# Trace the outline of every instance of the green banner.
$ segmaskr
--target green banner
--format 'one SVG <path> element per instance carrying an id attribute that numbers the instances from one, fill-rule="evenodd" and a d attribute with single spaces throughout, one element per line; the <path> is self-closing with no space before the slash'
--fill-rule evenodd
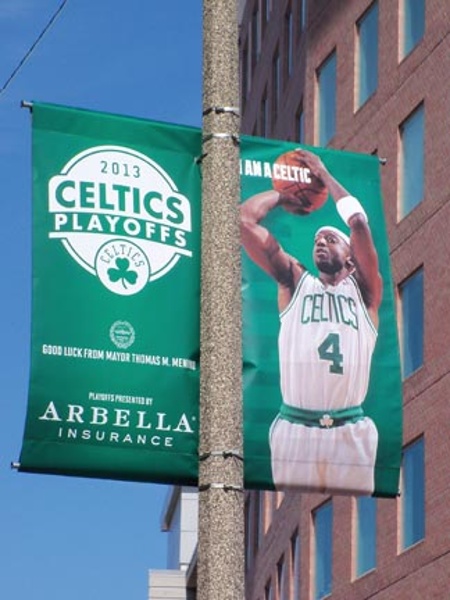
<path id="1" fill-rule="evenodd" d="M 298 150 L 298 145 L 244 137 L 241 151 L 243 273 L 245 477 L 248 488 L 266 488 L 269 481 L 274 488 L 343 494 L 373 494 L 381 496 L 396 496 L 398 489 L 402 436 L 401 380 L 388 247 L 381 197 L 378 157 L 312 147 Z"/>
<path id="2" fill-rule="evenodd" d="M 200 240 L 201 130 L 45 104 L 33 104 L 33 278 L 31 371 L 27 417 L 19 470 L 115 479 L 196 485 L 198 476 L 200 269 Z M 243 136 L 241 146 L 242 222 L 245 486 L 249 488 L 396 496 L 398 489 L 402 432 L 401 384 L 388 247 L 382 207 L 378 158 L 325 149 L 299 149 L 295 144 Z"/>
<path id="3" fill-rule="evenodd" d="M 193 158 L 201 153 L 199 130 L 43 104 L 33 104 L 33 275 L 31 375 L 25 437 L 20 460 L 21 470 L 132 480 L 195 484 L 197 475 L 199 363 L 200 171 Z"/>

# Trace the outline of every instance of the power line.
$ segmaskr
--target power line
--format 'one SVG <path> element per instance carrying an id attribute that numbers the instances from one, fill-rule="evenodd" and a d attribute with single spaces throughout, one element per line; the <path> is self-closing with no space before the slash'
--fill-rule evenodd
<path id="1" fill-rule="evenodd" d="M 62 2 L 50 19 L 45 27 L 34 42 L 7 79 L 3 86 L 0 90 L 0 95 L 2 95 L 28 59 L 31 55 L 39 43 L 56 20 L 66 4 L 69 0 L 63 0 Z"/>

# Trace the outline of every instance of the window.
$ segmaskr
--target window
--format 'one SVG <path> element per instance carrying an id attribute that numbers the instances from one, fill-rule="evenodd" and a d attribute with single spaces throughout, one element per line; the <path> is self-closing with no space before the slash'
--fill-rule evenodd
<path id="1" fill-rule="evenodd" d="M 332 503 L 329 501 L 313 512 L 314 535 L 315 541 L 314 566 L 314 600 L 320 600 L 332 592 L 332 536 L 333 514 Z"/>
<path id="2" fill-rule="evenodd" d="M 378 2 L 374 2 L 357 24 L 358 55 L 357 100 L 357 107 L 362 106 L 377 88 L 378 82 Z"/>
<path id="3" fill-rule="evenodd" d="M 252 13 L 251 26 L 251 37 L 252 59 L 252 68 L 254 68 L 259 58 L 260 53 L 261 49 L 261 31 L 260 14 L 257 9 Z"/>
<path id="4" fill-rule="evenodd" d="M 270 580 L 266 583 L 265 590 L 265 600 L 274 600 L 274 595 L 273 586 L 271 580 Z"/>
<path id="5" fill-rule="evenodd" d="M 334 51 L 318 70 L 318 142 L 320 146 L 326 146 L 334 135 L 336 130 L 336 54 Z"/>
<path id="6" fill-rule="evenodd" d="M 249 90 L 249 71 L 248 69 L 249 59 L 248 42 L 246 42 L 244 46 L 243 51 L 241 67 L 241 97 L 242 105 L 244 108 L 245 103 Z"/>
<path id="7" fill-rule="evenodd" d="M 299 20 L 300 24 L 300 28 L 301 32 L 305 27 L 306 25 L 307 13 L 307 0 L 300 0 L 300 16 Z"/>
<path id="8" fill-rule="evenodd" d="M 258 551 L 260 536 L 259 525 L 260 527 L 260 509 L 259 492 L 251 492 L 248 497 L 248 505 L 246 517 L 246 533 L 247 537 L 246 548 L 246 560 L 248 567 L 251 567 L 252 562 Z"/>
<path id="9" fill-rule="evenodd" d="M 425 28 L 425 0 L 401 0 L 401 6 L 402 8 L 400 22 L 401 29 L 400 36 L 400 41 L 401 45 L 400 52 L 400 58 L 404 57 L 411 52 L 423 37 Z"/>
<path id="10" fill-rule="evenodd" d="M 262 4 L 263 18 L 265 22 L 268 22 L 270 18 L 271 9 L 271 5 L 272 1 L 270 0 L 262 0 Z"/>
<path id="11" fill-rule="evenodd" d="M 360 576 L 376 567 L 377 537 L 376 517 L 377 513 L 377 506 L 376 499 L 372 497 L 361 496 L 356 498 L 356 512 L 355 559 L 355 573 L 356 577 Z"/>
<path id="12" fill-rule="evenodd" d="M 280 59 L 279 50 L 277 49 L 274 56 L 272 67 L 272 111 L 273 123 L 275 123 L 279 107 L 280 98 L 281 90 L 281 80 L 280 63 Z"/>
<path id="13" fill-rule="evenodd" d="M 293 27 L 294 21 L 292 11 L 292 6 L 290 5 L 285 15 L 285 33 L 286 55 L 286 72 L 288 77 L 290 77 L 292 73 L 293 66 L 294 52 L 294 34 Z"/>
<path id="14" fill-rule="evenodd" d="M 422 437 L 417 440 L 406 447 L 403 452 L 402 463 L 402 484 L 400 502 L 401 500 L 401 549 L 403 550 L 422 540 L 425 536 L 425 478 L 424 455 L 424 439 Z"/>
<path id="15" fill-rule="evenodd" d="M 250 568 L 253 556 L 252 535 L 253 523 L 251 505 L 250 496 L 247 496 L 245 503 L 245 517 L 244 521 L 245 533 L 245 567 L 247 571 Z"/>
<path id="16" fill-rule="evenodd" d="M 399 205 L 400 219 L 405 216 L 423 200 L 424 192 L 424 108 L 422 103 L 401 125 L 399 129 L 400 137 L 400 179 L 399 183 L 400 201 Z"/>
<path id="17" fill-rule="evenodd" d="M 284 499 L 284 492 L 282 491 L 277 491 L 276 493 L 275 491 L 276 497 L 276 508 L 278 509 L 283 501 Z"/>
<path id="18" fill-rule="evenodd" d="M 300 600 L 300 539 L 298 529 L 294 534 L 291 539 L 291 556 L 292 574 L 291 578 L 292 584 L 292 600 Z"/>
<path id="19" fill-rule="evenodd" d="M 257 492 L 258 512 L 258 547 L 260 546 L 263 540 L 266 533 L 266 514 L 265 510 L 266 506 L 265 501 L 265 492 L 259 491 Z"/>
<path id="20" fill-rule="evenodd" d="M 278 598 L 282 599 L 287 597 L 287 580 L 286 576 L 285 559 L 283 555 L 277 564 L 277 574 L 278 594 Z"/>
<path id="21" fill-rule="evenodd" d="M 423 365 L 424 315 L 424 284 L 423 269 L 420 269 L 402 283 L 399 287 L 399 292 L 401 308 L 400 322 L 401 324 L 401 335 L 402 367 L 403 377 L 407 377 Z"/>

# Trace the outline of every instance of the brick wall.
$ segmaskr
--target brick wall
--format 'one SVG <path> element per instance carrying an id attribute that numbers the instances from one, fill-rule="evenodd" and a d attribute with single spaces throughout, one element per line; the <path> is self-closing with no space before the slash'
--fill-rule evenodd
<path id="1" fill-rule="evenodd" d="M 379 4 L 379 83 L 376 93 L 356 113 L 354 103 L 355 73 L 355 23 L 371 3 L 367 0 L 316 0 L 309 3 L 308 28 L 301 36 L 297 26 L 293 77 L 284 80 L 280 111 L 271 125 L 270 137 L 295 140 L 295 115 L 302 100 L 305 117 L 306 143 L 315 144 L 316 70 L 331 51 L 337 48 L 337 133 L 330 145 L 336 148 L 368 153 L 376 152 L 388 162 L 382 169 L 382 184 L 392 257 L 394 285 L 398 285 L 420 265 L 424 268 L 425 314 L 424 365 L 404 382 L 404 443 L 424 434 L 425 442 L 426 494 L 426 533 L 423 541 L 404 552 L 398 550 L 399 501 L 395 500 L 378 500 L 377 569 L 352 582 L 353 499 L 344 497 L 334 498 L 334 522 L 333 599 L 360 600 L 376 595 L 378 600 L 399 599 L 448 598 L 450 538 L 450 470 L 448 466 L 450 451 L 450 343 L 450 201 L 450 109 L 448 75 L 450 71 L 450 5 L 447 0 L 426 0 L 426 36 L 410 54 L 399 62 L 398 39 L 399 32 L 398 0 L 382 0 Z M 289 550 L 290 537 L 298 526 L 301 537 L 301 598 L 309 598 L 311 565 L 311 511 L 327 498 L 315 495 L 286 494 L 278 510 L 274 513 L 264 539 L 247 573 L 247 600 L 263 600 L 265 585 L 271 576 L 276 579 L 276 565 L 282 555 Z M 399 126 L 422 101 L 425 109 L 425 200 L 398 223 L 397 208 Z M 283 48 L 284 16 L 291 3 L 287 0 L 272 1 L 275 12 L 264 33 L 260 58 L 252 75 L 252 83 L 241 122 L 244 133 L 256 134 L 261 99 L 266 88 L 270 102 L 272 58 L 276 47 Z M 248 36 L 248 19 L 257 4 L 256 0 L 248 0 L 241 25 L 241 48 Z M 289 588 L 273 597 L 285 600 L 291 598 Z M 300 0 L 292 0 L 293 13 L 298 15 Z"/>

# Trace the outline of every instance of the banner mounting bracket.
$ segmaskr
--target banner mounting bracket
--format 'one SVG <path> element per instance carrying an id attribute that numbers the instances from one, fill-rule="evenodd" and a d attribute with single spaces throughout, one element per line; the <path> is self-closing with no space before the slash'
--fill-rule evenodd
<path id="1" fill-rule="evenodd" d="M 231 458 L 236 458 L 239 460 L 243 461 L 243 456 L 238 451 L 234 450 L 219 450 L 217 451 L 212 451 L 203 453 L 199 455 L 199 460 L 202 461 L 207 459 L 211 457 L 223 457 L 224 459 Z"/>

